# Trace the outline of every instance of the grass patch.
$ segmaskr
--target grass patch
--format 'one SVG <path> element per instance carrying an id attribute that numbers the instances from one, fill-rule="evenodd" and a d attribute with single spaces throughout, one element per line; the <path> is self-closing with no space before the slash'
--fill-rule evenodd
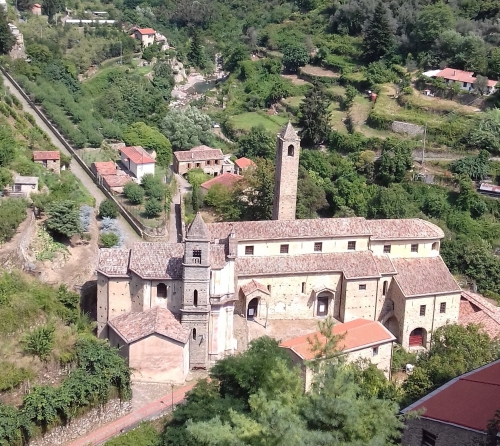
<path id="1" fill-rule="evenodd" d="M 262 112 L 249 112 L 230 117 L 230 121 L 237 130 L 250 131 L 252 127 L 262 124 L 268 132 L 277 133 L 288 122 L 288 118 L 280 115 L 268 115 Z"/>

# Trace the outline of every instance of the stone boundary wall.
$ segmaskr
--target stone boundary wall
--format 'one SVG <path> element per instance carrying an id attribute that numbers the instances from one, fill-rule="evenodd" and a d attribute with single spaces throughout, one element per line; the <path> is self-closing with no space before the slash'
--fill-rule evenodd
<path id="1" fill-rule="evenodd" d="M 391 125 L 391 130 L 396 133 L 403 133 L 407 134 L 411 136 L 424 135 L 424 127 L 419 125 L 398 121 L 394 121 Z"/>

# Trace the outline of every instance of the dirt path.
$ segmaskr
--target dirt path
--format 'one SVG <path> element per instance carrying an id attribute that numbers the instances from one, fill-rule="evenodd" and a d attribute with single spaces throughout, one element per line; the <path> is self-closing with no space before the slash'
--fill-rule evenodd
<path id="1" fill-rule="evenodd" d="M 58 148 L 63 153 L 67 155 L 71 155 L 53 133 L 51 129 L 43 122 L 37 114 L 17 90 L 7 78 L 2 75 L 4 85 L 9 88 L 11 94 L 15 95 L 22 104 L 24 111 L 30 113 L 34 118 L 36 123 L 42 130 L 48 134 L 51 139 L 52 144 Z M 75 159 L 71 159 L 70 169 L 80 180 L 85 187 L 95 199 L 97 208 L 106 197 Z M 120 215 L 119 220 L 126 236 L 126 243 L 127 247 L 136 241 L 140 241 L 141 239 L 125 220 Z"/>

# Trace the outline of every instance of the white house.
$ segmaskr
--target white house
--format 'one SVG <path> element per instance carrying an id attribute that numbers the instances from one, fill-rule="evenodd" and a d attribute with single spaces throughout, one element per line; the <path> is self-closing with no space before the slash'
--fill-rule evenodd
<path id="1" fill-rule="evenodd" d="M 439 77 L 444 79 L 445 83 L 449 85 L 454 82 L 458 82 L 460 85 L 462 90 L 471 92 L 475 90 L 474 84 L 476 80 L 473 72 L 469 72 L 461 70 L 450 68 L 446 68 L 442 70 L 433 70 L 422 73 L 425 76 L 433 78 Z M 488 79 L 486 96 L 495 92 L 495 88 L 498 81 Z"/>
<path id="2" fill-rule="evenodd" d="M 121 161 L 128 170 L 133 173 L 136 178 L 140 181 L 145 174 L 155 174 L 155 160 L 150 156 L 146 150 L 139 146 L 132 146 L 120 149 Z"/>

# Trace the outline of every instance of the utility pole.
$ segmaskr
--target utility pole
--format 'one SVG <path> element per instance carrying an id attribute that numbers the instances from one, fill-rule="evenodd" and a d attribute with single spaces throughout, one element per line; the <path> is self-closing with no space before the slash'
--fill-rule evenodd
<path id="1" fill-rule="evenodd" d="M 427 124 L 425 124 L 424 129 L 423 145 L 422 152 L 422 169 L 424 166 L 425 153 L 426 141 L 426 136 Z"/>

